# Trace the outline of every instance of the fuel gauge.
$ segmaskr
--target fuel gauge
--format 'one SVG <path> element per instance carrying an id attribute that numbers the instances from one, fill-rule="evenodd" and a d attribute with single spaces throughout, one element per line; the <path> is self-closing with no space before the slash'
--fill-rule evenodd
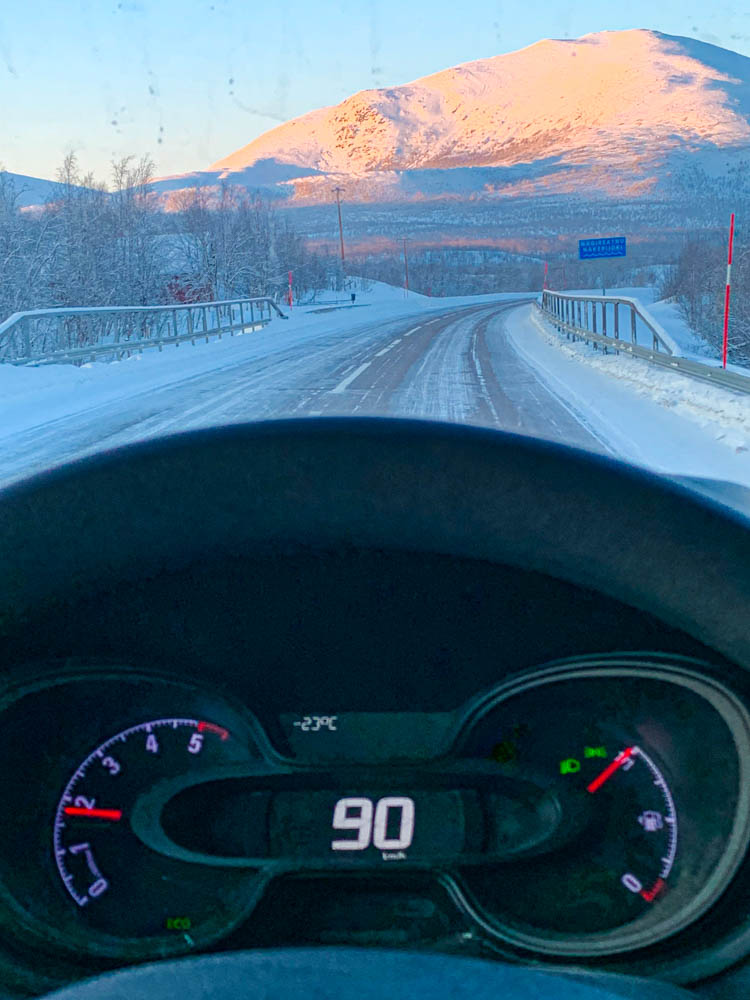
<path id="1" fill-rule="evenodd" d="M 563 955 L 599 955 L 650 945 L 687 925 L 718 898 L 740 862 L 748 837 L 747 782 L 740 773 L 748 750 L 748 717 L 740 703 L 714 683 L 678 669 L 622 667 L 573 669 L 569 665 L 548 670 L 487 701 L 465 730 L 457 753 L 495 761 L 499 778 L 529 777 L 545 783 L 565 820 L 559 836 L 535 856 L 503 865 L 464 869 L 457 880 L 458 892 L 487 928 L 515 943 Z"/>

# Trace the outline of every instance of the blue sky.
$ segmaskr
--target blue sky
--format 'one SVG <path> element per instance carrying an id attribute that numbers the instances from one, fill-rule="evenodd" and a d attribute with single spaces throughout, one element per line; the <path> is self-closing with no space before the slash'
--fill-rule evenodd
<path id="1" fill-rule="evenodd" d="M 724 3 L 705 4 L 704 0 L 617 0 L 575 0 L 566 4 L 527 0 L 318 0 L 111 0 L 20 0 L 0 6 L 0 164 L 10 171 L 51 178 L 66 151 L 76 149 L 83 167 L 106 179 L 113 156 L 150 153 L 160 175 L 205 168 L 278 123 L 370 87 L 396 85 L 461 62 L 509 52 L 546 37 L 570 38 L 598 30 L 645 27 L 700 39 L 750 55 L 750 10 Z"/>

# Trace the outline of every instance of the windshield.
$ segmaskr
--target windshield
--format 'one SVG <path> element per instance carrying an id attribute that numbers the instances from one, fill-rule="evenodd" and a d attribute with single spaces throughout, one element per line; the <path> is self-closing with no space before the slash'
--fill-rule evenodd
<path id="1" fill-rule="evenodd" d="M 559 441 L 673 475 L 750 485 L 750 311 L 745 290 L 750 278 L 750 35 L 731 8 L 691 15 L 680 5 L 527 5 L 478 2 L 465 12 L 434 1 L 250 5 L 234 0 L 142 0 L 106 6 L 33 0 L 4 14 L 0 23 L 2 134 L 0 153 L 0 485 L 103 449 L 197 427 L 274 418 L 344 415 L 404 416 L 476 424 Z"/>

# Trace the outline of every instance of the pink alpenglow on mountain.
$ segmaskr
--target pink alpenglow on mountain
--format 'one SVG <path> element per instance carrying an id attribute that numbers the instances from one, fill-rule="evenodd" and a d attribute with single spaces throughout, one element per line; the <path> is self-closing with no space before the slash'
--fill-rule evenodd
<path id="1" fill-rule="evenodd" d="M 421 198 L 448 193 L 519 194 L 543 191 L 586 191 L 630 195 L 648 192 L 690 156 L 720 167 L 732 156 L 750 154 L 750 58 L 706 43 L 647 30 L 595 33 L 575 40 L 544 40 L 517 52 L 460 65 L 398 87 L 363 91 L 335 106 L 317 110 L 275 128 L 213 165 L 204 176 L 250 184 L 258 171 L 299 200 L 330 199 L 330 180 L 347 179 L 349 198 Z"/>

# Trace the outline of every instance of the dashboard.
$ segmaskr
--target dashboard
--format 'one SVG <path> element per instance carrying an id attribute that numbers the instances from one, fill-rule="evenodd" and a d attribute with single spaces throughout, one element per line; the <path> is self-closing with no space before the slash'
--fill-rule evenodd
<path id="1" fill-rule="evenodd" d="M 7 807 L 0 829 L 0 978 L 8 994 L 31 995 L 132 964 L 287 947 L 361 946 L 482 958 L 565 974 L 615 973 L 695 985 L 716 976 L 731 997 L 732 970 L 750 951 L 744 902 L 750 889 L 750 680 L 730 623 L 747 598 L 747 522 L 686 490 L 593 456 L 493 432 L 399 421 L 307 420 L 201 432 L 129 448 L 38 477 L 0 495 L 0 757 Z M 672 516 L 666 540 L 641 515 L 662 526 L 661 508 Z M 709 551 L 696 561 L 696 524 Z"/>

